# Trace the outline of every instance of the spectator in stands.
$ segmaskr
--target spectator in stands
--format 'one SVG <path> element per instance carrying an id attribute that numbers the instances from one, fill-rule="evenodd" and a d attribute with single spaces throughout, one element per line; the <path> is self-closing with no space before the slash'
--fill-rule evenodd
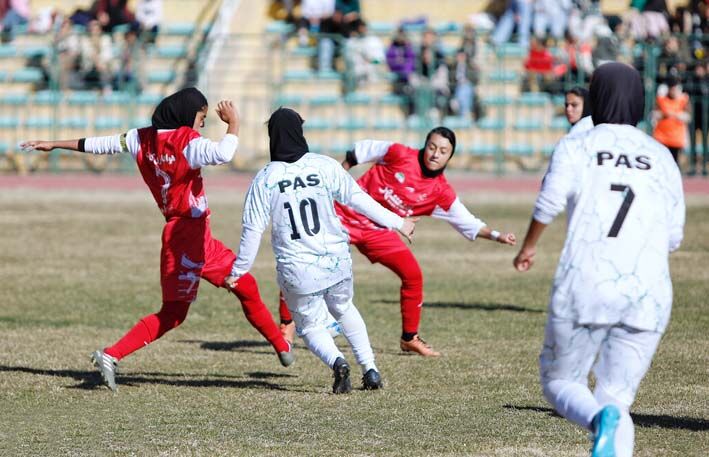
<path id="1" fill-rule="evenodd" d="M 532 37 L 530 43 L 529 53 L 524 63 L 524 66 L 527 73 L 523 82 L 523 91 L 552 91 L 554 88 L 552 84 L 555 78 L 555 71 L 559 72 L 559 76 L 565 72 L 565 67 L 556 66 L 553 56 L 546 45 L 545 41 Z"/>
<path id="2" fill-rule="evenodd" d="M 312 42 L 316 43 L 318 52 L 317 55 L 317 68 L 319 72 L 325 72 L 332 71 L 335 52 L 335 42 L 331 36 L 326 36 L 337 32 L 333 18 L 335 11 L 335 0 L 303 0 L 301 7 L 302 17 L 298 28 L 299 44 L 302 46 L 306 46 Z"/>
<path id="3" fill-rule="evenodd" d="M 604 63 L 618 60 L 621 44 L 619 30 L 620 25 L 616 22 L 611 23 L 598 24 L 594 32 L 596 39 L 596 43 L 592 52 L 593 68 L 597 68 Z M 616 27 L 615 31 L 612 27 Z"/>
<path id="4" fill-rule="evenodd" d="M 140 0 L 136 6 L 135 19 L 139 23 L 143 41 L 147 43 L 154 43 L 158 33 L 163 14 L 163 4 L 162 0 Z"/>
<path id="5" fill-rule="evenodd" d="M 687 64 L 691 61 L 691 57 L 687 41 L 686 39 L 679 40 L 677 36 L 668 36 L 665 40 L 661 53 L 658 59 L 658 65 L 657 72 L 658 82 L 663 81 L 670 75 L 681 76 L 687 71 Z"/>
<path id="6" fill-rule="evenodd" d="M 351 33 L 358 29 L 359 22 L 361 22 L 361 9 L 359 0 L 336 0 L 333 18 L 337 32 L 346 38 L 350 37 Z"/>
<path id="7" fill-rule="evenodd" d="M 475 104 L 475 87 L 478 81 L 478 71 L 473 61 L 468 55 L 462 46 L 456 53 L 455 60 L 449 69 L 450 85 L 453 95 L 451 102 L 451 111 L 459 116 L 468 120 L 474 114 Z"/>
<path id="8" fill-rule="evenodd" d="M 469 23 L 464 26 L 463 33 L 462 42 L 460 48 L 466 53 L 466 58 L 473 62 L 476 56 L 477 52 L 477 34 L 476 29 L 474 25 Z"/>
<path id="9" fill-rule="evenodd" d="M 632 36 L 637 40 L 654 40 L 659 38 L 669 32 L 669 25 L 668 21 L 669 15 L 666 0 L 632 0 L 630 5 L 632 9 L 629 19 L 630 28 Z"/>
<path id="10" fill-rule="evenodd" d="M 75 31 L 72 22 L 69 18 L 65 18 L 62 22 L 53 40 L 53 45 L 58 61 L 59 70 L 57 73 L 58 85 L 61 90 L 80 87 L 83 85 L 78 82 L 77 65 L 80 54 L 81 48 L 80 38 Z"/>
<path id="11" fill-rule="evenodd" d="M 685 15 L 685 25 L 682 32 L 688 35 L 692 35 L 691 42 L 691 46 L 692 54 L 698 59 L 703 58 L 706 53 L 702 41 L 702 35 L 709 32 L 709 27 L 707 27 L 707 15 L 709 15 L 709 4 L 704 0 L 691 0 Z"/>
<path id="12" fill-rule="evenodd" d="M 659 142 L 668 148 L 676 162 L 678 162 L 680 153 L 686 144 L 687 128 L 691 116 L 689 111 L 690 109 L 688 94 L 684 92 L 678 78 L 674 76 L 670 76 L 667 80 L 665 87 L 661 86 L 658 90 L 658 95 L 656 99 L 656 109 L 653 113 L 653 117 L 656 121 L 653 137 Z"/>
<path id="13" fill-rule="evenodd" d="M 315 43 L 315 38 L 310 34 L 316 34 L 320 32 L 322 22 L 331 19 L 335 11 L 335 0 L 302 0 L 301 9 L 301 18 L 298 25 L 298 32 L 299 45 L 303 46 L 307 46 L 312 43 Z"/>
<path id="14" fill-rule="evenodd" d="M 1 39 L 3 43 L 12 41 L 14 38 L 14 34 L 13 29 L 19 26 L 27 24 L 31 16 L 31 9 L 29 0 L 7 0 L 4 9 L 4 14 L 0 23 Z"/>
<path id="15" fill-rule="evenodd" d="M 79 61 L 80 72 L 83 82 L 83 89 L 99 89 L 105 92 L 110 91 L 112 76 L 111 66 L 113 62 L 113 48 L 110 36 L 106 34 L 102 33 L 102 29 L 98 20 L 94 20 L 88 23 L 87 35 L 81 37 L 81 41 Z"/>
<path id="16" fill-rule="evenodd" d="M 414 88 L 421 87 L 421 96 L 415 98 L 420 105 L 415 108 L 419 114 L 428 114 L 431 109 L 435 109 L 435 117 L 446 113 L 448 109 L 450 96 L 449 75 L 442 46 L 435 31 L 429 28 L 423 32 L 421 44 L 418 55 L 416 71 L 410 80 Z M 427 97 L 422 94 L 429 90 L 432 97 Z"/>
<path id="17" fill-rule="evenodd" d="M 135 21 L 134 15 L 127 7 L 128 0 L 98 0 L 96 3 L 96 7 L 95 14 L 97 19 L 105 32 L 112 33 L 114 27 L 118 25 L 129 24 Z"/>
<path id="18" fill-rule="evenodd" d="M 572 4 L 572 0 L 536 0 L 534 3 L 533 26 L 534 34 L 538 39 L 542 40 L 547 38 L 549 32 L 554 39 L 558 42 L 563 38 Z"/>
<path id="19" fill-rule="evenodd" d="M 359 20 L 357 29 L 346 42 L 346 50 L 345 54 L 350 64 L 351 70 L 353 71 L 356 85 L 366 84 L 377 79 L 377 67 L 386 61 L 385 48 L 383 42 L 377 37 L 369 34 L 366 22 Z"/>
<path id="20" fill-rule="evenodd" d="M 562 76 L 567 81 L 571 81 L 575 83 L 583 82 L 588 80 L 593 70 L 592 55 L 592 49 L 589 43 L 580 43 L 574 34 L 567 30 L 563 45 L 560 47 L 559 58 L 560 63 L 564 64 L 566 68 L 566 73 Z"/>
<path id="21" fill-rule="evenodd" d="M 113 77 L 113 83 L 112 85 L 114 90 L 127 90 L 133 92 L 140 92 L 143 86 L 142 81 L 141 62 L 145 62 L 145 54 L 141 45 L 138 39 L 138 34 L 140 30 L 139 26 L 134 24 L 125 33 L 123 42 L 118 52 L 118 56 L 117 69 Z"/>
<path id="22" fill-rule="evenodd" d="M 496 25 L 495 29 L 492 36 L 492 43 L 497 46 L 509 41 L 516 24 L 517 28 L 518 40 L 519 44 L 525 48 L 529 46 L 529 39 L 532 17 L 533 0 L 509 0 L 507 8 Z"/>
<path id="23" fill-rule="evenodd" d="M 403 107 L 407 116 L 414 114 L 413 97 L 413 90 L 410 80 L 415 68 L 416 62 L 416 56 L 412 46 L 406 33 L 403 28 L 399 28 L 386 53 L 386 57 L 389 68 L 396 76 L 393 86 L 393 93 L 402 96 L 404 99 Z"/>
<path id="24" fill-rule="evenodd" d="M 690 175 L 696 174 L 698 153 L 697 148 L 697 134 L 701 135 L 703 158 L 701 161 L 702 165 L 702 174 L 707 177 L 707 163 L 709 159 L 708 139 L 709 123 L 709 73 L 707 68 L 708 62 L 697 62 L 687 84 L 687 91 L 689 95 L 691 103 L 693 115 L 689 133 L 690 146 L 689 163 L 689 167 L 688 171 Z"/>

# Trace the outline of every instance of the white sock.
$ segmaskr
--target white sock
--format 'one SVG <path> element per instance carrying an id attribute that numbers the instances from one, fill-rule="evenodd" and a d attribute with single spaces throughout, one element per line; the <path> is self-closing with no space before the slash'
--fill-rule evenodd
<path id="1" fill-rule="evenodd" d="M 634 426 L 629 412 L 624 408 L 617 405 L 621 413 L 620 421 L 615 436 L 615 448 L 617 457 L 632 457 L 634 445 Z"/>
<path id="2" fill-rule="evenodd" d="M 328 331 L 324 327 L 320 326 L 310 330 L 309 332 L 302 336 L 302 338 L 311 352 L 319 358 L 331 368 L 332 368 L 337 358 L 340 357 L 344 358 L 344 356 L 337 347 Z"/>
<path id="3" fill-rule="evenodd" d="M 376 369 L 375 360 L 368 336 L 366 325 L 355 305 L 351 305 L 347 309 L 340 317 L 339 321 L 342 327 L 343 333 L 350 345 L 352 349 L 358 364 L 360 365 L 363 373 L 372 368 Z"/>
<path id="4" fill-rule="evenodd" d="M 593 417 L 600 411 L 601 407 L 592 393 L 587 386 L 574 382 L 563 380 L 551 380 L 543 386 L 544 396 L 554 407 L 557 412 L 567 419 L 591 431 Z"/>

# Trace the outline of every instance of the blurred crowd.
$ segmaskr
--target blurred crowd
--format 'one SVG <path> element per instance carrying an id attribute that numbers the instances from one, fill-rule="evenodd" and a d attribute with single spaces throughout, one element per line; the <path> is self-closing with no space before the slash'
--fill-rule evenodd
<path id="1" fill-rule="evenodd" d="M 12 42 L 19 31 L 50 36 L 58 61 L 57 79 L 60 89 L 91 90 L 96 89 L 106 92 L 130 87 L 139 91 L 142 84 L 142 76 L 136 63 L 142 58 L 147 45 L 154 42 L 162 20 L 163 0 L 137 0 L 134 11 L 128 8 L 128 0 L 97 0 L 87 3 L 87 7 L 65 12 L 59 5 L 34 11 L 30 0 L 0 0 L 0 36 L 3 43 Z M 28 66 L 39 68 L 46 76 L 37 88 L 47 84 L 51 63 L 41 54 L 29 57 Z"/>
<path id="2" fill-rule="evenodd" d="M 609 61 L 626 61 L 642 72 L 656 77 L 657 95 L 653 113 L 648 120 L 666 142 L 667 118 L 676 138 L 670 147 L 695 148 L 694 130 L 699 132 L 706 151 L 709 58 L 709 0 L 692 0 L 670 11 L 665 0 L 631 0 L 622 15 L 603 15 L 598 0 L 519 0 L 491 1 L 482 12 L 471 15 L 460 29 L 460 40 L 457 46 L 444 45 L 436 29 L 428 26 L 426 16 L 401 21 L 388 44 L 370 32 L 358 0 L 284 0 L 273 2 L 272 17 L 281 17 L 295 25 L 294 37 L 300 46 L 316 47 L 313 69 L 319 72 L 339 71 L 353 75 L 355 82 L 348 90 L 356 89 L 383 78 L 391 80 L 391 92 L 401 98 L 404 114 L 412 118 L 421 113 L 421 105 L 438 117 L 454 115 L 477 121 L 486 111 L 478 89 L 485 72 L 496 71 L 488 68 L 481 69 L 478 47 L 485 42 L 502 57 L 510 49 L 516 49 L 523 61 L 524 72 L 520 79 L 521 92 L 541 91 L 561 95 L 572 86 L 587 85 L 595 68 Z M 646 72 L 645 65 L 653 65 L 652 71 Z"/>

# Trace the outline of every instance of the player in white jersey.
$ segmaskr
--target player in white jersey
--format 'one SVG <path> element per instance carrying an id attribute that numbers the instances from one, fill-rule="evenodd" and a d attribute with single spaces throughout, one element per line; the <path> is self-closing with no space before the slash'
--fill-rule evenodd
<path id="1" fill-rule="evenodd" d="M 533 264 L 537 242 L 547 224 L 566 207 L 568 220 L 567 237 L 552 286 L 544 344 L 540 358 L 541 379 L 544 395 L 560 414 L 594 433 L 593 456 L 632 456 L 634 441 L 634 430 L 629 411 L 641 381 L 647 371 L 670 316 L 672 293 L 668 256 L 681 245 L 685 211 L 681 176 L 666 148 L 635 127 L 643 115 L 644 95 L 641 77 L 633 67 L 618 63 L 607 63 L 593 73 L 590 92 L 594 128 L 580 135 L 569 135 L 560 141 L 552 156 L 524 243 L 513 264 L 520 271 L 527 271 Z M 588 375 L 592 368 L 597 381 L 593 394 L 588 387 Z"/>
<path id="2" fill-rule="evenodd" d="M 268 124 L 271 160 L 255 177 L 246 196 L 239 253 L 226 284 L 232 284 L 249 271 L 255 259 L 262 234 L 272 219 L 271 242 L 276 259 L 277 279 L 296 325 L 296 332 L 302 337 L 309 349 L 334 371 L 333 393 L 350 392 L 349 366 L 326 329 L 329 311 L 337 319 L 362 369 L 364 389 L 376 389 L 382 387 L 381 377 L 376 367 L 365 324 L 353 302 L 352 263 L 347 236 L 334 210 L 334 200 L 354 208 L 386 228 L 399 230 L 408 239 L 413 232 L 414 221 L 402 218 L 384 208 L 363 191 L 337 161 L 325 156 L 309 153 L 302 129 L 303 120 L 295 111 L 282 107 L 271 115 Z"/>
<path id="3" fill-rule="evenodd" d="M 571 126 L 568 133 L 570 135 L 587 131 L 593 127 L 593 122 L 591 116 L 590 103 L 587 89 L 579 86 L 575 86 L 565 92 L 565 115 Z"/>

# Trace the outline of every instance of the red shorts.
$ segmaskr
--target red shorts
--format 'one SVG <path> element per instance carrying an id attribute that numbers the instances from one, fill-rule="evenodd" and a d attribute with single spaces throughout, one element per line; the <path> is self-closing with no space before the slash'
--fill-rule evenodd
<path id="1" fill-rule="evenodd" d="M 163 301 L 184 301 L 191 302 L 196 299 L 200 278 L 204 278 L 217 287 L 222 287 L 225 278 L 230 273 L 232 265 L 236 257 L 233 251 L 229 249 L 220 241 L 212 238 L 208 218 L 204 217 L 196 219 L 178 218 L 168 221 L 163 229 L 161 257 L 161 282 Z"/>
<path id="2" fill-rule="evenodd" d="M 399 236 L 397 232 L 384 229 L 376 229 L 352 227 L 343 224 L 350 237 L 350 244 L 354 245 L 364 255 L 373 263 L 377 263 L 383 257 L 395 253 L 409 249 Z"/>

